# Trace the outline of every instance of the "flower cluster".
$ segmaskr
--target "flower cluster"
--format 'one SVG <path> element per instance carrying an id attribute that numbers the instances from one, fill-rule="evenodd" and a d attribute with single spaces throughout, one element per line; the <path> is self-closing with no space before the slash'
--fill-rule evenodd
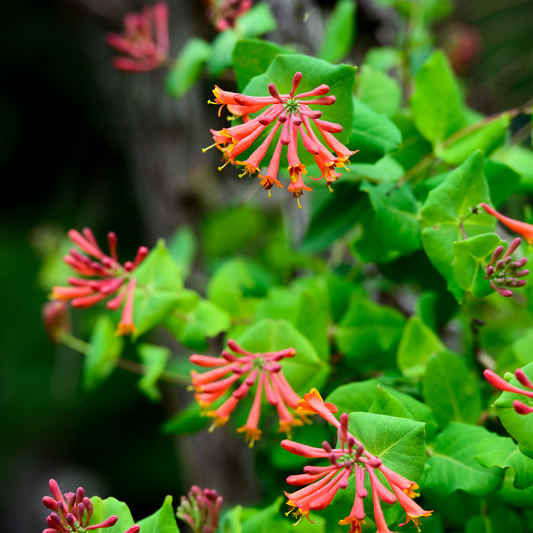
<path id="1" fill-rule="evenodd" d="M 479 204 L 488 214 L 493 216 L 513 231 L 525 238 L 528 244 L 533 244 L 533 225 L 512 219 L 501 214 L 491 207 L 484 203 Z"/>
<path id="2" fill-rule="evenodd" d="M 214 533 L 218 530 L 220 515 L 223 503 L 223 499 L 215 489 L 201 489 L 197 486 L 192 486 L 187 496 L 182 496 L 180 503 L 177 509 L 176 516 L 186 522 L 190 526 L 194 533 Z"/>
<path id="3" fill-rule="evenodd" d="M 91 500 L 85 496 L 85 490 L 80 486 L 75 493 L 70 492 L 63 495 L 56 481 L 52 479 L 48 482 L 53 497 L 45 496 L 42 501 L 44 505 L 53 512 L 46 519 L 48 527 L 42 533 L 66 533 L 73 532 L 84 533 L 89 531 L 112 527 L 117 523 L 118 517 L 114 515 L 108 518 L 99 524 L 89 525 L 94 509 Z M 135 524 L 124 533 L 138 533 L 141 527 Z"/>
<path id="4" fill-rule="evenodd" d="M 235 23 L 238 17 L 250 10 L 252 6 L 252 0 L 207 0 L 208 8 L 207 15 L 219 32 L 235 27 Z"/>
<path id="5" fill-rule="evenodd" d="M 500 245 L 494 251 L 492 255 L 491 260 L 487 265 L 485 279 L 490 280 L 490 286 L 502 296 L 509 297 L 513 295 L 511 288 L 521 287 L 527 284 L 526 280 L 521 279 L 529 274 L 529 270 L 522 270 L 527 262 L 527 257 L 513 262 L 511 255 L 518 247 L 522 243 L 522 238 L 515 238 L 504 253 L 504 247 Z"/>
<path id="6" fill-rule="evenodd" d="M 313 157 L 322 174 L 313 180 L 324 178 L 332 191 L 331 184 L 342 175 L 334 169 L 349 165 L 349 157 L 357 152 L 349 150 L 334 137 L 333 133 L 339 133 L 343 130 L 340 125 L 319 119 L 323 113 L 318 110 L 312 110 L 310 105 L 331 105 L 335 103 L 336 97 L 328 94 L 330 88 L 324 84 L 311 91 L 294 95 L 302 79 L 302 74 L 298 72 L 294 75 L 291 93 L 280 95 L 274 83 L 269 84 L 270 97 L 253 97 L 221 90 L 218 86 L 213 92 L 216 98 L 213 103 L 228 106 L 228 110 L 235 116 L 242 116 L 245 123 L 218 131 L 211 130 L 215 144 L 210 147 L 215 146 L 223 152 L 223 165 L 220 170 L 229 163 L 245 166 L 241 178 L 247 173 L 251 175 L 259 171 L 260 165 L 280 127 L 281 131 L 266 174 L 258 174 L 264 189 L 269 191 L 274 186 L 283 187 L 277 178 L 283 146 L 287 146 L 288 169 L 291 182 L 288 189 L 297 199 L 305 191 L 313 190 L 304 184 L 303 175 L 307 174 L 306 166 L 300 161 L 298 154 L 298 139 L 300 138 L 304 147 Z M 269 125 L 273 125 L 271 130 L 257 149 L 244 162 L 236 159 L 247 150 Z M 318 138 L 313 127 L 312 122 L 320 133 L 327 147 Z M 262 111 L 257 117 L 251 119 L 250 115 Z"/>
<path id="7" fill-rule="evenodd" d="M 122 265 L 118 262 L 117 247 L 117 238 L 114 232 L 109 232 L 107 236 L 110 256 L 106 255 L 99 246 L 90 228 L 83 228 L 83 235 L 73 229 L 68 232 L 69 237 L 86 255 L 79 252 L 75 249 L 71 249 L 63 259 L 74 271 L 83 276 L 89 276 L 96 279 L 73 277 L 67 279 L 69 287 L 54 286 L 52 290 L 51 298 L 56 300 L 69 301 L 73 307 L 82 308 L 87 308 L 114 294 L 118 295 L 107 302 L 107 308 L 116 311 L 124 302 L 121 320 L 117 328 L 117 334 L 124 335 L 135 333 L 136 329 L 133 320 L 133 304 L 136 280 L 132 274 L 149 252 L 145 246 L 139 247 L 134 262 L 128 261 Z"/>
<path id="8" fill-rule="evenodd" d="M 192 383 L 196 399 L 204 410 L 207 410 L 207 416 L 214 418 L 210 431 L 227 423 L 231 414 L 238 404 L 247 394 L 250 388 L 257 382 L 257 388 L 252 407 L 245 425 L 238 429 L 238 432 L 244 432 L 246 440 L 252 448 L 255 441 L 259 440 L 262 432 L 258 427 L 260 418 L 263 389 L 269 404 L 276 407 L 279 418 L 279 432 L 285 432 L 289 438 L 292 433 L 292 428 L 303 424 L 302 419 L 294 417 L 288 407 L 296 409 L 301 398 L 293 390 L 284 375 L 279 361 L 285 358 L 295 356 L 296 352 L 293 348 L 273 352 L 259 353 L 252 353 L 245 350 L 234 341 L 230 339 L 227 344 L 230 350 L 241 357 L 224 350 L 221 357 L 214 357 L 199 355 L 192 355 L 189 361 L 203 367 L 213 367 L 212 370 L 200 374 L 193 370 L 191 371 Z M 222 405 L 215 410 L 209 410 L 214 401 L 222 397 L 235 382 L 246 375 L 242 383 Z"/>
<path id="9" fill-rule="evenodd" d="M 59 300 L 53 300 L 44 304 L 42 311 L 42 318 L 46 333 L 50 341 L 54 344 L 59 344 L 63 336 L 71 332 L 71 324 L 68 312 L 68 302 Z"/>
<path id="10" fill-rule="evenodd" d="M 282 442 L 282 446 L 291 453 L 308 458 L 319 458 L 328 459 L 330 466 L 305 466 L 304 474 L 288 476 L 287 481 L 290 485 L 306 486 L 292 493 L 286 493 L 290 509 L 287 514 L 293 513 L 300 520 L 304 517 L 309 518 L 310 511 L 324 509 L 330 504 L 338 491 L 347 488 L 350 476 L 354 475 L 356 488 L 354 503 L 350 514 L 338 523 L 341 525 L 350 525 L 349 533 L 360 533 L 365 514 L 363 500 L 369 495 L 363 484 L 367 474 L 370 481 L 374 510 L 374 519 L 377 526 L 377 533 L 391 533 L 386 523 L 380 501 L 390 504 L 399 502 L 406 513 L 405 525 L 411 520 L 416 527 L 420 526 L 420 518 L 430 516 L 433 511 L 425 511 L 411 499 L 419 495 L 414 492 L 418 487 L 416 483 L 407 479 L 385 466 L 381 459 L 370 454 L 358 440 L 348 432 L 348 415 L 344 412 L 339 420 L 332 414 L 338 411 L 337 406 L 323 401 L 317 389 L 311 389 L 298 404 L 298 412 L 306 415 L 317 414 L 336 427 L 340 448 L 332 448 L 328 442 L 323 442 L 320 449 L 286 440 Z M 392 492 L 377 478 L 376 469 L 382 473 L 390 486 Z"/>
<path id="11" fill-rule="evenodd" d="M 525 374 L 522 369 L 517 369 L 515 372 L 515 376 L 520 383 L 523 386 L 531 390 L 525 390 L 512 385 L 492 371 L 487 369 L 483 372 L 485 377 L 489 383 L 501 391 L 519 394 L 533 399 L 533 383 Z M 519 414 L 525 415 L 533 412 L 533 408 L 518 400 L 513 400 L 513 409 Z"/>
<path id="12" fill-rule="evenodd" d="M 116 69 L 128 72 L 142 72 L 156 69 L 165 64 L 169 56 L 168 7 L 166 2 L 157 2 L 152 6 L 146 5 L 140 13 L 129 13 L 124 16 L 124 29 L 122 35 L 112 32 L 108 32 L 105 38 L 107 43 L 117 51 L 125 54 L 130 57 L 114 57 L 112 64 Z"/>

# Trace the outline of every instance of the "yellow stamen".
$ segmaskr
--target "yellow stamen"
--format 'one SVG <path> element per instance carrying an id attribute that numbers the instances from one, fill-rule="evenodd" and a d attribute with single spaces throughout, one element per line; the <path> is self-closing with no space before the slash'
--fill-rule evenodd
<path id="1" fill-rule="evenodd" d="M 328 188 L 330 192 L 331 193 L 333 193 L 334 192 L 331 186 L 331 185 L 328 184 Z"/>
<path id="2" fill-rule="evenodd" d="M 210 149 L 216 146 L 217 146 L 218 143 L 215 142 L 215 143 L 205 148 L 202 148 L 202 152 L 204 153 Z"/>
<path id="3" fill-rule="evenodd" d="M 220 171 L 224 168 L 231 162 L 230 159 L 227 159 L 227 160 L 222 166 L 218 167 L 219 172 Z"/>

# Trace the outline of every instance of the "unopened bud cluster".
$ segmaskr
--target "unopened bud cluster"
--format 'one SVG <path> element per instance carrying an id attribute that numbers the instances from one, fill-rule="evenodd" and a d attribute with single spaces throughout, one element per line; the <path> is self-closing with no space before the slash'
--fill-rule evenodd
<path id="1" fill-rule="evenodd" d="M 54 533 L 61 532 L 65 533 L 74 532 L 82 533 L 95 530 L 112 527 L 117 523 L 118 517 L 114 515 L 108 518 L 99 524 L 89 525 L 94 511 L 93 505 L 90 499 L 85 496 L 85 490 L 80 486 L 75 493 L 70 492 L 62 494 L 60 489 L 56 481 L 52 479 L 48 482 L 53 497 L 45 496 L 42 501 L 45 506 L 53 512 L 46 518 L 47 527 L 42 533 Z M 136 525 L 128 529 L 125 533 L 139 533 L 140 527 Z"/>
<path id="2" fill-rule="evenodd" d="M 220 514 L 223 503 L 223 499 L 216 490 L 207 488 L 202 490 L 197 486 L 192 486 L 187 496 L 182 496 L 180 503 L 177 509 L 176 516 L 186 522 L 190 526 L 194 533 L 214 533 L 218 530 Z"/>
<path id="3" fill-rule="evenodd" d="M 527 262 L 527 257 L 514 262 L 511 256 L 522 242 L 522 238 L 515 238 L 504 253 L 504 247 L 500 245 L 494 251 L 491 260 L 487 266 L 485 279 L 490 280 L 490 286 L 503 297 L 510 297 L 513 293 L 511 289 L 524 286 L 527 282 L 523 278 L 529 274 L 529 270 L 523 269 Z"/>

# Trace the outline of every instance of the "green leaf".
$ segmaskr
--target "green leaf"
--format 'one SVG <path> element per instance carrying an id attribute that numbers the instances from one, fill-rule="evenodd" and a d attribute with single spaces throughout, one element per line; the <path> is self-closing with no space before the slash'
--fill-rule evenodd
<path id="1" fill-rule="evenodd" d="M 228 29 L 223 32 L 219 33 L 212 43 L 211 46 L 211 53 L 207 63 L 207 67 L 211 75 L 215 78 L 219 77 L 224 71 L 231 67 L 232 63 L 232 58 L 235 47 L 239 37 L 236 31 L 232 29 Z"/>
<path id="2" fill-rule="evenodd" d="M 517 414 L 513 407 L 513 401 L 518 400 L 530 406 L 533 406 L 533 400 L 523 395 L 509 392 L 503 392 L 493 405 L 494 411 L 500 419 L 503 425 L 508 432 L 521 446 L 533 451 L 533 416 Z M 529 379 L 533 379 L 533 362 L 521 368 Z M 520 388 L 526 390 L 513 374 L 510 384 Z"/>
<path id="3" fill-rule="evenodd" d="M 204 65 L 209 58 L 211 51 L 211 46 L 204 40 L 196 37 L 192 37 L 187 41 L 177 58 L 166 80 L 166 90 L 172 97 L 179 98 L 183 96 L 196 82 L 200 78 Z"/>
<path id="4" fill-rule="evenodd" d="M 475 236 L 463 241 L 454 243 L 453 248 L 455 260 L 454 269 L 454 275 L 457 282 L 460 287 L 465 290 L 469 290 L 475 296 L 481 298 L 489 295 L 494 292 L 490 285 L 489 280 L 485 279 L 485 268 L 491 257 L 496 247 L 504 244 L 495 232 Z"/>
<path id="5" fill-rule="evenodd" d="M 266 72 L 271 63 L 278 54 L 291 54 L 292 52 L 276 43 L 255 39 L 237 41 L 233 54 L 233 66 L 236 77 L 239 90 L 242 92 L 248 84 L 253 78 Z"/>
<path id="6" fill-rule="evenodd" d="M 162 507 L 152 515 L 138 522 L 138 524 L 141 528 L 139 533 L 179 533 L 179 529 L 177 525 L 172 504 L 173 500 L 172 496 L 166 496 Z"/>
<path id="7" fill-rule="evenodd" d="M 276 351 L 293 347 L 297 352 L 294 357 L 284 359 L 281 363 L 284 375 L 295 391 L 301 396 L 312 387 L 320 387 L 329 372 L 329 366 L 319 358 L 311 343 L 302 335 L 287 320 L 276 320 L 266 319 L 258 322 L 246 329 L 244 333 L 236 339 L 237 343 L 247 350 L 253 352 L 267 352 Z"/>
<path id="8" fill-rule="evenodd" d="M 404 116 L 400 115 L 394 117 L 392 120 L 400 132 L 402 141 L 396 150 L 389 155 L 396 160 L 401 165 L 406 172 L 419 163 L 432 152 L 432 145 L 422 137 L 414 125 L 411 119 Z"/>
<path id="9" fill-rule="evenodd" d="M 160 240 L 155 247 L 135 272 L 137 282 L 134 303 L 134 322 L 137 329 L 136 338 L 163 322 L 179 301 L 183 285 L 180 269 L 173 260 L 165 246 L 164 241 Z"/>
<path id="10" fill-rule="evenodd" d="M 97 496 L 90 498 L 94 508 L 93 514 L 88 525 L 94 525 L 102 523 L 109 517 L 114 515 L 118 517 L 117 523 L 113 526 L 105 529 L 106 533 L 123 533 L 132 526 L 135 524 L 130 511 L 126 503 L 118 501 L 117 499 L 110 497 L 103 500 Z"/>
<path id="11" fill-rule="evenodd" d="M 84 362 L 84 387 L 88 390 L 92 390 L 100 383 L 109 377 L 115 368 L 115 363 L 120 356 L 122 351 L 124 342 L 122 337 L 115 336 L 115 327 L 110 318 L 106 315 L 99 316 L 99 318 L 93 330 L 88 350 Z"/>
<path id="12" fill-rule="evenodd" d="M 197 251 L 197 240 L 191 227 L 187 225 L 181 225 L 177 231 L 172 236 L 168 245 L 168 250 L 172 258 L 180 268 L 182 274 L 185 279 L 189 277 L 190 271 L 195 259 Z"/>
<path id="13" fill-rule="evenodd" d="M 160 392 L 156 385 L 159 379 L 165 370 L 167 362 L 171 355 L 170 350 L 164 347 L 147 344 L 140 344 L 138 351 L 141 361 L 146 368 L 145 373 L 138 383 L 139 388 L 153 401 L 158 401 L 161 397 Z"/>
<path id="14" fill-rule="evenodd" d="M 363 65 L 360 73 L 356 81 L 357 85 L 356 94 L 360 101 L 364 103 L 374 111 L 391 117 L 397 113 L 401 103 L 402 95 L 402 91 L 396 79 L 381 71 L 373 69 L 370 65 Z"/>
<path id="15" fill-rule="evenodd" d="M 402 59 L 401 53 L 398 49 L 390 47 L 380 47 L 378 48 L 370 48 L 365 57 L 364 63 L 376 70 L 387 71 L 401 65 Z"/>
<path id="16" fill-rule="evenodd" d="M 431 408 L 440 427 L 445 427 L 451 420 L 473 424 L 477 423 L 482 411 L 481 399 L 476 380 L 472 376 L 465 364 L 459 357 L 449 352 L 442 352 L 431 357 L 428 363 L 426 373 L 423 379 L 423 394 L 425 403 Z"/>
<path id="17" fill-rule="evenodd" d="M 332 13 L 327 20 L 322 41 L 317 54 L 320 58 L 330 62 L 335 63 L 343 59 L 350 50 L 355 37 L 356 29 L 355 24 L 356 4 L 354 0 L 339 0 L 336 4 Z"/>
<path id="18" fill-rule="evenodd" d="M 288 94 L 292 89 L 292 80 L 296 72 L 300 71 L 303 77 L 298 88 L 298 93 L 311 91 L 322 84 L 328 85 L 330 89 L 329 94 L 336 96 L 336 102 L 329 106 L 312 105 L 309 107 L 322 111 L 321 119 L 339 124 L 343 127 L 343 131 L 335 136 L 342 143 L 346 143 L 350 137 L 350 131 L 353 115 L 352 92 L 355 79 L 356 68 L 348 65 L 332 65 L 325 61 L 305 55 L 295 54 L 293 55 L 277 55 L 264 74 L 254 77 L 244 90 L 244 94 L 252 96 L 264 96 L 269 95 L 268 86 L 271 82 L 275 84 L 280 94 Z M 313 156 L 306 151 L 300 139 L 298 151 L 301 160 L 304 164 L 314 165 Z M 271 130 L 273 125 L 264 130 L 252 147 L 241 156 L 243 160 L 261 143 Z M 265 157 L 266 162 L 272 157 L 277 137 L 281 134 L 281 130 L 275 136 Z M 286 156 L 282 151 L 281 166 L 288 166 Z M 321 134 L 315 129 L 317 136 L 321 139 Z"/>
<path id="19" fill-rule="evenodd" d="M 414 316 L 409 318 L 405 326 L 398 349 L 397 358 L 398 367 L 406 377 L 414 378 L 419 377 L 425 374 L 427 363 L 431 355 L 444 351 L 446 348 L 437 335 L 422 320 L 419 316 Z"/>
<path id="20" fill-rule="evenodd" d="M 359 365 L 366 360 L 375 365 L 379 365 L 380 359 L 387 356 L 396 351 L 405 322 L 403 315 L 392 307 L 379 305 L 359 294 L 354 294 L 350 302 L 350 307 L 335 332 L 335 339 L 340 351 L 345 355 L 347 362 L 353 365 Z"/>
<path id="21" fill-rule="evenodd" d="M 514 469 L 516 474 L 514 480 L 514 486 L 520 490 L 533 485 L 533 460 L 520 452 L 519 447 L 511 438 L 505 437 L 482 439 L 477 446 L 477 454 L 475 458 L 480 464 L 486 468 L 490 468 L 497 466 L 504 469 L 509 467 Z"/>
<path id="22" fill-rule="evenodd" d="M 351 165 L 349 174 L 343 175 L 343 180 L 348 181 L 358 181 L 362 178 L 366 178 L 373 182 L 392 184 L 397 183 L 404 173 L 403 169 L 399 163 L 394 160 L 391 156 L 387 155 L 380 159 L 375 164 L 355 163 Z"/>
<path id="23" fill-rule="evenodd" d="M 447 147 L 441 152 L 437 151 L 437 155 L 446 162 L 453 165 L 460 165 L 477 149 L 482 149 L 487 157 L 504 143 L 506 136 L 506 131 L 510 124 L 510 118 L 508 114 L 504 113 L 501 118 L 483 127 L 464 136 Z"/>
<path id="24" fill-rule="evenodd" d="M 519 190 L 521 193 L 530 194 L 533 192 L 533 151 L 522 146 L 516 145 L 510 145 L 493 154 L 492 159 L 506 165 L 521 176 L 521 182 Z"/>
<path id="25" fill-rule="evenodd" d="M 495 208 L 499 208 L 518 188 L 520 184 L 520 175 L 508 166 L 491 160 L 485 160 L 484 172 L 489 188 L 491 200 Z"/>
<path id="26" fill-rule="evenodd" d="M 425 435 L 424 424 L 416 421 L 371 413 L 356 412 L 349 415 L 349 430 L 363 445 L 368 452 L 382 459 L 384 465 L 410 480 L 417 482 L 422 475 L 426 459 L 425 444 Z M 334 499 L 334 503 L 350 509 L 353 505 L 355 494 L 354 476 L 352 475 L 351 482 L 345 491 L 340 491 Z M 371 505 L 371 498 L 367 497 L 365 501 L 365 508 Z"/>
<path id="27" fill-rule="evenodd" d="M 459 302 L 462 298 L 463 291 L 455 279 L 454 272 L 454 262 L 453 243 L 463 239 L 462 227 L 468 237 L 490 232 L 495 226 L 495 220 L 486 214 L 472 215 L 471 208 L 482 202 L 490 202 L 488 186 L 483 174 L 484 157 L 481 151 L 475 151 L 465 163 L 448 175 L 444 182 L 429 193 L 421 211 L 423 223 L 422 238 L 423 246 L 429 258 L 437 270 L 443 275 L 447 282 L 448 288 Z"/>
<path id="28" fill-rule="evenodd" d="M 413 416 L 400 401 L 388 392 L 379 386 L 377 388 L 378 392 L 376 398 L 368 411 L 371 413 L 415 420 Z"/>
<path id="29" fill-rule="evenodd" d="M 242 506 L 238 505 L 222 513 L 220 520 L 219 529 L 219 533 L 242 533 L 241 517 L 242 513 Z"/>
<path id="30" fill-rule="evenodd" d="M 415 79 L 415 91 L 411 99 L 411 105 L 415 124 L 420 133 L 435 146 L 441 144 L 449 135 L 467 125 L 463 115 L 461 97 L 453 73 L 443 52 L 437 51 L 429 58 L 419 71 Z"/>
<path id="31" fill-rule="evenodd" d="M 428 489 L 439 498 L 446 498 L 455 491 L 460 490 L 473 495 L 482 496 L 490 493 L 496 489 L 503 479 L 503 471 L 494 469 L 489 470 L 481 466 L 474 457 L 477 452 L 477 446 L 480 441 L 492 436 L 487 430 L 481 427 L 456 422 L 452 422 L 447 429 L 438 435 L 428 461 L 430 468 L 424 483 L 424 489 Z"/>
<path id="32" fill-rule="evenodd" d="M 267 3 L 260 3 L 255 5 L 252 9 L 241 15 L 236 20 L 236 30 L 239 35 L 245 38 L 256 37 L 275 30 L 277 26 L 277 22 L 272 13 L 270 7 Z"/>
<path id="33" fill-rule="evenodd" d="M 489 513 L 482 516 L 471 517 L 466 524 L 466 533 L 491 533 L 503 531 L 513 531 L 513 533 L 523 533 L 523 526 L 518 514 L 507 508 L 502 506 L 497 507 L 491 504 Z"/>
<path id="34" fill-rule="evenodd" d="M 359 150 L 359 152 L 353 156 L 354 163 L 374 163 L 390 152 L 398 148 L 401 142 L 401 133 L 392 121 L 385 116 L 375 112 L 362 102 L 354 97 L 353 100 L 353 122 L 352 120 L 348 147 L 352 150 Z"/>

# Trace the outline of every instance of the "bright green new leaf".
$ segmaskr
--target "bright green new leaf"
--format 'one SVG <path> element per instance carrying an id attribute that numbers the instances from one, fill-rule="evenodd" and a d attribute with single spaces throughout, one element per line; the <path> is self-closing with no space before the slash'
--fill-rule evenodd
<path id="1" fill-rule="evenodd" d="M 490 261 L 492 254 L 496 247 L 504 244 L 500 239 L 498 235 L 494 233 L 486 233 L 488 234 L 477 235 L 466 240 L 454 243 L 453 248 L 455 260 L 454 269 L 454 275 L 458 284 L 462 289 L 470 291 L 475 296 L 481 298 L 491 294 L 493 290 L 490 285 L 489 280 L 485 279 L 486 269 L 486 265 Z"/>
<path id="2" fill-rule="evenodd" d="M 162 507 L 152 515 L 138 522 L 138 524 L 141 528 L 139 533 L 179 533 L 179 529 L 177 525 L 173 507 L 172 504 L 173 500 L 173 496 L 166 496 Z"/>
<path id="3" fill-rule="evenodd" d="M 353 121 L 350 128 L 345 129 L 349 134 L 349 140 L 348 147 L 352 150 L 360 150 L 352 159 L 353 163 L 374 163 L 390 152 L 397 149 L 402 140 L 400 132 L 393 122 L 385 116 L 375 112 L 368 106 L 361 101 L 354 97 L 353 100 Z"/>
<path id="4" fill-rule="evenodd" d="M 242 526 L 241 522 L 242 516 L 242 506 L 238 505 L 222 513 L 220 520 L 219 527 L 219 533 L 242 533 Z"/>
<path id="5" fill-rule="evenodd" d="M 402 95 L 402 91 L 396 79 L 379 70 L 374 70 L 370 65 L 363 65 L 360 73 L 356 81 L 357 86 L 356 95 L 360 100 L 374 111 L 392 117 L 398 112 L 401 103 Z"/>
<path id="6" fill-rule="evenodd" d="M 183 287 L 181 272 L 166 248 L 163 240 L 159 240 L 155 247 L 135 272 L 135 277 L 137 281 L 134 302 L 134 322 L 137 329 L 136 338 L 163 322 L 179 301 Z"/>
<path id="7" fill-rule="evenodd" d="M 496 469 L 487 469 L 479 464 L 474 457 L 477 452 L 477 446 L 480 441 L 492 436 L 485 428 L 457 422 L 452 422 L 447 429 L 437 436 L 434 447 L 430 454 L 428 461 L 430 468 L 424 483 L 424 487 L 429 489 L 440 498 L 446 498 L 455 491 L 460 490 L 473 495 L 482 496 L 493 492 L 499 485 L 503 478 L 503 471 Z"/>
<path id="8" fill-rule="evenodd" d="M 515 472 L 514 486 L 520 490 L 533 485 L 533 459 L 521 453 L 519 447 L 511 438 L 505 437 L 491 438 L 480 440 L 477 446 L 477 454 L 475 458 L 481 465 L 487 468 L 491 468 L 495 466 L 502 468 L 513 468 Z"/>
<path id="9" fill-rule="evenodd" d="M 320 388 L 329 372 L 329 365 L 319 358 L 314 348 L 308 340 L 293 327 L 291 323 L 285 320 L 276 320 L 266 319 L 258 322 L 248 328 L 234 340 L 245 349 L 252 352 L 268 352 L 281 350 L 292 347 L 297 351 L 296 355 L 291 358 L 285 358 L 281 363 L 284 375 L 295 391 L 302 396 L 313 387 Z"/>
<path id="10" fill-rule="evenodd" d="M 232 63 L 232 58 L 235 47 L 239 39 L 239 36 L 235 30 L 230 28 L 218 34 L 211 45 L 211 53 L 207 63 L 207 68 L 212 77 L 217 78 L 227 69 L 231 67 Z"/>
<path id="11" fill-rule="evenodd" d="M 164 372 L 168 361 L 171 355 L 170 350 L 165 347 L 148 344 L 140 344 L 138 351 L 141 361 L 145 367 L 145 373 L 138 383 L 139 388 L 152 400 L 156 401 L 160 400 L 161 396 L 160 392 L 156 385 L 158 380 Z"/>
<path id="12" fill-rule="evenodd" d="M 202 39 L 195 37 L 188 40 L 179 54 L 166 80 L 166 89 L 169 94 L 176 98 L 182 97 L 196 82 L 200 78 L 204 65 L 209 58 L 211 51 L 211 45 Z"/>
<path id="13" fill-rule="evenodd" d="M 343 181 L 359 181 L 364 178 L 377 183 L 396 184 L 403 175 L 404 171 L 401 165 L 390 155 L 386 155 L 373 164 L 365 163 L 359 163 L 355 162 L 350 167 L 350 173 L 342 176 Z M 354 162 L 358 154 L 354 154 Z"/>
<path id="14" fill-rule="evenodd" d="M 443 52 L 438 50 L 429 58 L 419 71 L 415 80 L 415 91 L 411 99 L 411 105 L 415 124 L 420 133 L 436 147 L 450 135 L 467 124 L 463 114 L 461 98 L 454 75 Z"/>
<path id="15" fill-rule="evenodd" d="M 289 54 L 293 52 L 275 43 L 258 39 L 238 40 L 233 53 L 233 66 L 236 77 L 239 90 L 243 91 L 251 79 L 266 72 L 271 63 L 278 54 Z"/>
<path id="16" fill-rule="evenodd" d="M 123 533 L 132 526 L 134 525 L 134 521 L 130 511 L 126 503 L 118 501 L 116 498 L 110 497 L 103 500 L 99 496 L 95 496 L 90 499 L 94 507 L 94 510 L 90 520 L 89 525 L 94 525 L 102 523 L 109 517 L 114 515 L 118 517 L 117 523 L 113 526 L 105 529 L 106 533 Z"/>
<path id="17" fill-rule="evenodd" d="M 87 390 L 91 390 L 108 377 L 114 370 L 116 361 L 120 356 L 124 343 L 123 338 L 115 336 L 115 325 L 107 315 L 102 315 L 98 320 L 93 330 L 88 350 L 84 362 L 84 386 Z"/>
<path id="18" fill-rule="evenodd" d="M 513 407 L 513 401 L 517 400 L 522 402 L 529 406 L 533 406 L 533 400 L 523 395 L 509 392 L 503 392 L 493 405 L 494 410 L 500 419 L 503 425 L 508 432 L 521 446 L 533 451 L 533 418 L 528 415 L 517 414 Z M 530 363 L 522 369 L 529 379 L 533 379 L 533 363 Z M 509 383 L 519 388 L 526 390 L 520 383 L 514 375 Z"/>
<path id="19" fill-rule="evenodd" d="M 420 317 L 415 315 L 410 317 L 404 329 L 398 349 L 397 358 L 397 365 L 405 376 L 413 378 L 420 377 L 425 373 L 428 360 L 432 354 L 436 354 L 445 350 L 446 348 L 434 331 L 425 324 Z"/>
<path id="20" fill-rule="evenodd" d="M 460 357 L 450 352 L 442 352 L 432 356 L 429 360 L 423 382 L 423 394 L 425 403 L 431 408 L 440 427 L 446 427 L 449 422 L 454 421 L 476 424 L 482 411 L 481 398 L 477 383 Z"/>
<path id="21" fill-rule="evenodd" d="M 172 258 L 180 268 L 182 274 L 185 279 L 189 276 L 190 271 L 195 259 L 197 251 L 197 241 L 194 232 L 190 226 L 183 224 L 178 229 L 172 236 L 168 244 L 168 250 Z"/>
<path id="22" fill-rule="evenodd" d="M 277 26 L 277 22 L 272 13 L 270 7 L 267 3 L 258 3 L 251 9 L 237 18 L 235 28 L 239 36 L 246 38 L 256 37 L 275 30 Z"/>
<path id="23" fill-rule="evenodd" d="M 444 182 L 429 193 L 421 211 L 423 223 L 422 242 L 427 255 L 435 267 L 445 277 L 449 289 L 458 301 L 462 301 L 463 291 L 455 279 L 453 243 L 464 239 L 463 231 L 469 237 L 493 231 L 495 224 L 494 218 L 484 214 L 472 214 L 472 208 L 483 202 L 490 202 L 488 186 L 483 174 L 484 159 L 481 151 L 476 151 L 459 167 L 447 176 Z"/>
<path id="24" fill-rule="evenodd" d="M 344 58 L 350 50 L 355 37 L 356 28 L 355 23 L 356 4 L 355 0 L 339 0 L 336 4 L 332 13 L 326 23 L 323 39 L 318 51 L 318 57 L 332 63 L 336 63 Z"/>

